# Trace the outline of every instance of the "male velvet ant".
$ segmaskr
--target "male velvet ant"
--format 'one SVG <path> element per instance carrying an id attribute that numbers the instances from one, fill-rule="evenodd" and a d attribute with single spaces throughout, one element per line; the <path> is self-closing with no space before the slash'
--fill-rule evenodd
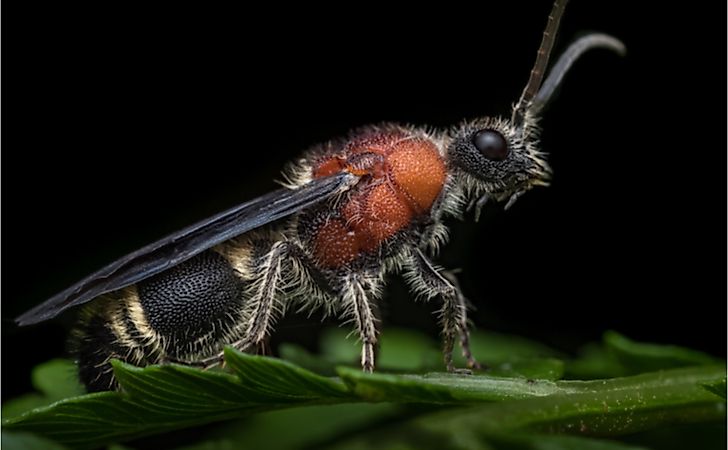
<path id="1" fill-rule="evenodd" d="M 452 274 L 440 269 L 430 260 L 449 237 L 444 220 L 474 208 L 476 217 L 487 201 L 506 201 L 506 209 L 533 186 L 547 186 L 552 173 L 538 144 L 540 113 L 575 60 L 589 49 L 601 47 L 624 53 L 622 42 L 604 34 L 590 34 L 574 42 L 558 60 L 547 77 L 543 77 L 566 1 L 555 1 L 529 80 L 510 117 L 474 119 L 448 131 L 391 124 L 363 127 L 347 136 L 312 148 L 287 169 L 285 187 L 186 228 L 122 258 L 17 318 L 17 324 L 28 325 L 49 319 L 68 308 L 95 300 L 83 310 L 81 321 L 72 338 L 82 380 L 91 391 L 114 388 L 115 383 L 109 361 L 114 357 L 138 365 L 175 362 L 207 366 L 221 362 L 223 345 L 253 351 L 263 344 L 275 321 L 290 307 L 305 309 L 321 308 L 352 322 L 362 343 L 361 364 L 364 371 L 374 370 L 376 342 L 375 305 L 383 290 L 385 274 L 402 274 L 415 296 L 443 301 L 439 314 L 444 342 L 444 360 L 448 371 L 455 371 L 451 354 L 457 339 L 470 368 L 480 367 L 468 347 L 467 303 Z"/>

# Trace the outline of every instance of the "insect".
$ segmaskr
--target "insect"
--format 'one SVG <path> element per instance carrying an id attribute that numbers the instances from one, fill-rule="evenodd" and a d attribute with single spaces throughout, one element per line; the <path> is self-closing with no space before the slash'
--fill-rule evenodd
<path id="1" fill-rule="evenodd" d="M 548 77 L 544 75 L 566 0 L 555 1 L 527 84 L 510 117 L 474 119 L 450 130 L 437 131 L 394 124 L 362 127 L 346 137 L 315 146 L 287 169 L 284 187 L 172 234 L 114 262 L 15 319 L 19 325 L 31 325 L 54 317 L 68 308 L 88 303 L 71 338 L 81 379 L 91 392 L 116 388 L 110 361 L 115 358 L 139 365 L 173 362 L 205 366 L 221 363 L 223 346 L 230 345 L 244 351 L 259 350 L 276 322 L 290 307 L 308 311 L 318 308 L 352 322 L 361 341 L 361 366 L 364 371 L 374 370 L 377 335 L 375 312 L 387 274 L 401 274 L 415 296 L 442 301 L 439 317 L 442 330 L 444 362 L 449 371 L 457 371 L 451 357 L 457 340 L 470 368 L 480 367 L 469 348 L 467 312 L 468 304 L 452 274 L 437 267 L 431 260 L 449 237 L 445 220 L 473 209 L 476 219 L 487 201 L 505 201 L 506 209 L 532 187 L 548 185 L 552 172 L 538 144 L 540 114 L 574 62 L 588 49 L 600 47 L 623 53 L 625 48 L 619 40 L 605 34 L 590 34 L 574 42 L 556 62 Z"/>

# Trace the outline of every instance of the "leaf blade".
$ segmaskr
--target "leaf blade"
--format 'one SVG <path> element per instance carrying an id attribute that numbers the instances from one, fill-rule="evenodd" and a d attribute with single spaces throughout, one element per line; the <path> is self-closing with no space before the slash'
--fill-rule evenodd
<path id="1" fill-rule="evenodd" d="M 289 407 L 364 402 L 415 403 L 433 408 L 461 406 L 448 414 L 463 415 L 456 420 L 481 429 L 569 433 L 575 430 L 617 435 L 672 422 L 709 421 L 725 416 L 725 399 L 715 395 L 725 391 L 725 364 L 666 370 L 607 380 L 577 381 L 555 381 L 551 379 L 528 379 L 524 369 L 542 369 L 552 363 L 545 376 L 558 379 L 559 359 L 523 358 L 504 363 L 522 371 L 496 376 L 491 374 L 457 375 L 443 373 L 411 374 L 364 373 L 349 367 L 337 368 L 340 378 L 327 378 L 283 360 L 244 354 L 232 349 L 225 349 L 226 363 L 233 373 L 175 365 L 135 367 L 117 361 L 112 364 L 124 392 L 106 392 L 70 398 L 5 421 L 5 429 L 32 432 L 76 448 L 89 448 L 172 430 Z M 450 419 L 433 412 L 416 427 L 431 427 L 434 433 Z"/>

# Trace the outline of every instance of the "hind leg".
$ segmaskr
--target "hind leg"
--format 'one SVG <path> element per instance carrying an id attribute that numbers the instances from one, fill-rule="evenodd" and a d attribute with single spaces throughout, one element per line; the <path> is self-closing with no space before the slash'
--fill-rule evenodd
<path id="1" fill-rule="evenodd" d="M 268 252 L 260 258 L 255 265 L 255 278 L 253 282 L 252 294 L 246 299 L 245 314 L 245 320 L 242 337 L 229 345 L 241 351 L 249 351 L 254 350 L 259 353 L 266 353 L 266 340 L 272 326 L 276 319 L 282 312 L 279 296 L 285 276 L 284 271 L 284 262 L 299 257 L 300 250 L 292 244 L 288 242 L 279 241 L 274 243 Z M 198 366 L 207 367 L 222 363 L 224 358 L 224 352 L 220 352 L 210 357 L 185 363 Z M 304 264 L 301 260 L 296 261 Z"/>

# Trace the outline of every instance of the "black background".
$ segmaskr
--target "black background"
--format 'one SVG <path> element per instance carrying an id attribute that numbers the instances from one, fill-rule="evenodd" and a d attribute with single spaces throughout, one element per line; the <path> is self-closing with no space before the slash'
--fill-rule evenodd
<path id="1" fill-rule="evenodd" d="M 276 11 L 192 9 L 147 10 L 140 7 L 18 10 L 4 21 L 3 187 L 2 398 L 30 389 L 30 367 L 63 353 L 65 336 L 74 314 L 28 329 L 17 329 L 10 319 L 119 256 L 194 221 L 273 189 L 283 164 L 307 147 L 368 123 L 391 121 L 446 127 L 480 115 L 507 114 L 525 84 L 551 4 L 546 1 L 486 2 L 473 8 L 448 4 L 396 12 L 389 8 L 358 5 L 347 11 L 292 10 L 279 5 Z M 543 120 L 543 143 L 555 171 L 551 188 L 533 190 L 508 211 L 491 204 L 479 224 L 452 222 L 453 240 L 439 259 L 444 266 L 460 268 L 463 289 L 478 308 L 473 317 L 477 327 L 527 336 L 570 350 L 612 328 L 640 340 L 680 344 L 725 356 L 726 254 L 725 11 L 697 11 L 690 6 L 642 10 L 639 2 L 574 0 L 568 7 L 556 47 L 557 54 L 577 35 L 596 29 L 622 38 L 629 50 L 625 59 L 601 50 L 588 54 L 575 66 Z M 383 328 L 399 325 L 437 334 L 432 305 L 415 304 L 395 280 L 382 306 Z M 319 321 L 292 317 L 279 325 L 274 340 L 295 340 L 314 347 Z"/>

